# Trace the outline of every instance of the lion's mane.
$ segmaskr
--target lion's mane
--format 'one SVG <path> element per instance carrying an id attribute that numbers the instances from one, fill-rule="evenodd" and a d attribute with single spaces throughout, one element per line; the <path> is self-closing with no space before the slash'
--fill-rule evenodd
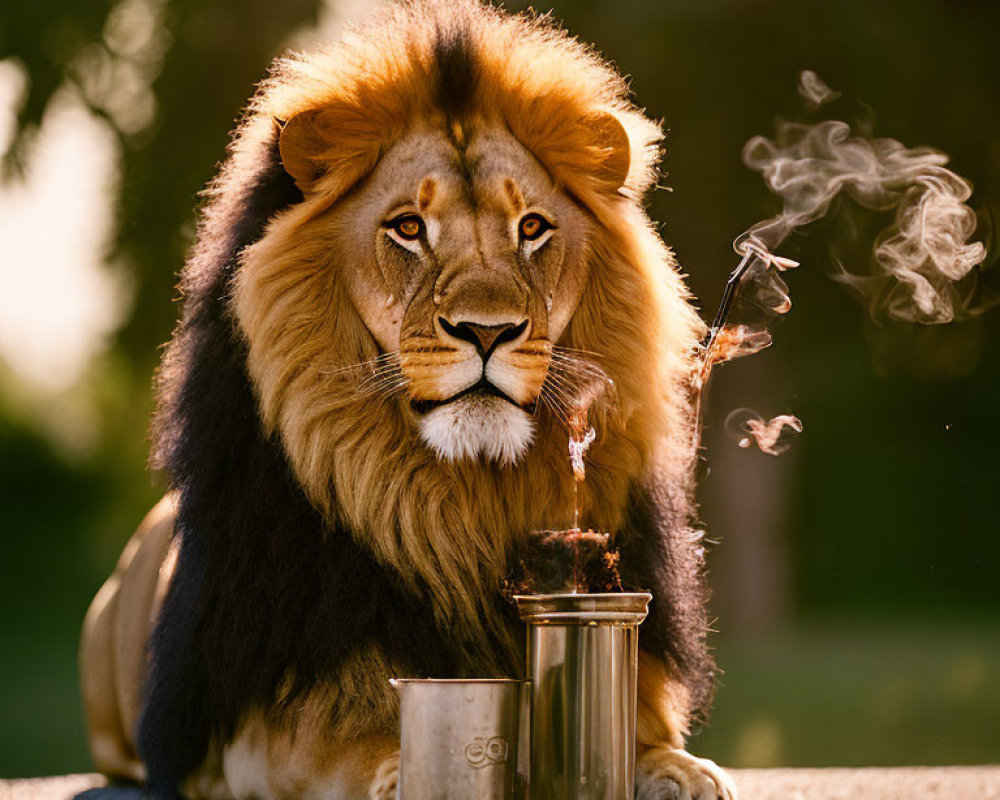
<path id="1" fill-rule="evenodd" d="M 231 144 L 228 160 L 209 192 L 194 250 L 181 276 L 184 311 L 160 370 L 154 457 L 178 492 L 178 565 L 151 641 L 152 658 L 138 740 L 152 792 L 167 795 L 203 761 L 212 741 L 226 741 L 251 706 L 279 715 L 304 693 L 335 680 L 342 663 L 372 646 L 400 673 L 433 677 L 517 673 L 522 667 L 510 640 L 516 623 L 498 588 L 511 527 L 562 522 L 544 517 L 568 504 L 565 454 L 543 437 L 520 467 L 436 464 L 423 445 L 362 405 L 318 416 L 301 358 L 263 366 L 234 317 L 232 303 L 245 257 L 260 243 L 285 242 L 272 250 L 294 275 L 294 246 L 282 227 L 297 210 L 335 201 L 370 170 L 389 139 L 420 114 L 476 108 L 497 115 L 550 172 L 557 184 L 591 212 L 601 233 L 589 244 L 590 282 L 561 343 L 597 352 L 616 385 L 613 402 L 600 408 L 583 509 L 594 522 L 618 534 L 625 583 L 654 591 L 651 617 L 641 630 L 642 646 L 663 659 L 690 696 L 690 711 L 707 704 L 714 669 L 707 651 L 700 550 L 690 527 L 695 435 L 690 398 L 691 357 L 701 331 L 672 258 L 653 231 L 640 203 L 654 176 L 659 131 L 628 101 L 626 86 L 610 66 L 544 19 L 508 15 L 471 1 L 423 0 L 391 6 L 329 50 L 280 62 L 258 93 Z M 283 167 L 278 147 L 281 124 L 305 110 L 335 106 L 354 134 L 323 158 L 352 166 L 328 171 L 305 196 Z M 596 110 L 613 111 L 629 135 L 631 159 L 627 182 L 615 196 L 601 191 L 597 181 L 608 153 L 579 139 L 579 121 Z M 273 302 L 252 323 L 271 332 L 277 348 L 309 348 L 292 310 Z M 490 570 L 465 574 L 460 537 L 477 537 L 474 547 L 494 548 Z M 385 718 L 384 700 L 362 687 L 350 699 L 353 717 L 370 702 L 372 719 Z M 346 330 L 361 330 L 347 300 L 330 314 Z M 318 454 L 316 431 L 332 445 Z"/>

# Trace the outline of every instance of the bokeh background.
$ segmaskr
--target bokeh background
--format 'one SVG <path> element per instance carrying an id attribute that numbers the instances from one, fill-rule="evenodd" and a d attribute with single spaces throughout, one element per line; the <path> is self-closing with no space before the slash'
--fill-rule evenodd
<path id="1" fill-rule="evenodd" d="M 725 672 L 712 719 L 691 748 L 731 766 L 953 764 L 1000 761 L 1000 547 L 997 401 L 1000 396 L 1000 311 L 967 322 L 929 329 L 878 323 L 826 273 L 845 241 L 878 229 L 880 220 L 845 208 L 788 241 L 782 252 L 804 262 L 789 278 L 795 308 L 776 328 L 773 349 L 717 370 L 708 403 L 701 500 L 714 545 L 711 558 L 717 652 Z M 304 47 L 371 11 L 371 0 L 49 0 L 0 4 L 0 151 L 6 152 L 0 210 L 0 777 L 89 770 L 75 666 L 78 631 L 86 606 L 164 483 L 145 467 L 153 369 L 178 312 L 174 279 L 192 239 L 198 193 L 220 161 L 233 121 L 272 57 L 289 47 Z M 827 0 L 561 0 L 552 13 L 629 73 L 638 102 L 668 127 L 663 187 L 651 200 L 653 211 L 709 317 L 734 262 L 731 239 L 778 207 L 759 178 L 741 165 L 740 147 L 752 134 L 771 132 L 777 118 L 809 118 L 794 89 L 800 69 L 814 69 L 844 97 L 829 109 L 868 132 L 941 148 L 974 184 L 985 236 L 1000 207 L 1000 74 L 995 57 L 1000 5 L 990 0 Z M 737 406 L 801 416 L 806 430 L 780 458 L 739 449 L 722 423 Z"/>

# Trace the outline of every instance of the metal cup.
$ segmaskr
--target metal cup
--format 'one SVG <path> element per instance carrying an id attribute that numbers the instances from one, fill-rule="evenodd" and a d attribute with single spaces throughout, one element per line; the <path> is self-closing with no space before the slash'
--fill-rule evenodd
<path id="1" fill-rule="evenodd" d="M 521 617 L 528 625 L 528 664 L 531 683 L 529 800 L 632 800 L 634 794 L 635 738 L 638 649 L 638 625 L 646 616 L 650 594 L 644 593 L 516 595 Z"/>
<path id="2" fill-rule="evenodd" d="M 411 679 L 392 679 L 391 684 L 399 693 L 401 704 L 401 751 L 398 800 L 510 800 L 514 795 L 518 760 L 517 755 L 519 710 L 522 681 L 499 679 L 465 680 Z"/>

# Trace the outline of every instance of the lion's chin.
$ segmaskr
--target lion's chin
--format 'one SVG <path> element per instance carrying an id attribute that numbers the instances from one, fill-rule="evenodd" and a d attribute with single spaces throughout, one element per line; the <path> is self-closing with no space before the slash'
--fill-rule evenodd
<path id="1" fill-rule="evenodd" d="M 477 394 L 464 397 L 430 411 L 423 416 L 419 424 L 420 435 L 441 460 L 455 461 L 480 457 L 506 465 L 516 464 L 525 454 L 533 441 L 535 429 L 533 418 L 522 409 L 499 397 Z"/>

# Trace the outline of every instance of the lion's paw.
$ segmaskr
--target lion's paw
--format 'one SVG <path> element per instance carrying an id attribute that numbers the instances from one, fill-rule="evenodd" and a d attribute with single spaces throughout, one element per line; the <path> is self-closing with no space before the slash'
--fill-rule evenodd
<path id="1" fill-rule="evenodd" d="M 396 800 L 399 772 L 400 755 L 398 751 L 383 760 L 377 768 L 369 790 L 369 800 Z"/>
<path id="2" fill-rule="evenodd" d="M 636 800 L 736 800 L 737 794 L 735 785 L 726 772 L 710 760 L 696 757 L 682 749 L 666 747 L 649 749 L 639 760 L 637 765 Z"/>

